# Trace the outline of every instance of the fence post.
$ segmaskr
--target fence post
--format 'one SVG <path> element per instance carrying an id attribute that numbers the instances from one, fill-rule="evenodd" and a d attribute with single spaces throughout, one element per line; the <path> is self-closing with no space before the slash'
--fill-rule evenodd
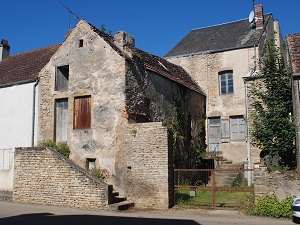
<path id="1" fill-rule="evenodd" d="M 212 181 L 212 207 L 216 207 L 216 180 L 215 171 L 213 168 L 212 173 L 212 177 L 211 175 Z"/>

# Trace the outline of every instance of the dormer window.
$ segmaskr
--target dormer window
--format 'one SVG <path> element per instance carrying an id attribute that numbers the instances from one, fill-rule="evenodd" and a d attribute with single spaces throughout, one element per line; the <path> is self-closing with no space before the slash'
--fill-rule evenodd
<path id="1" fill-rule="evenodd" d="M 56 68 L 55 86 L 55 90 L 58 91 L 66 91 L 68 89 L 69 73 L 69 65 L 63 65 L 65 66 L 60 66 Z"/>
<path id="2" fill-rule="evenodd" d="M 79 46 L 78 44 L 79 48 L 83 47 L 83 39 L 80 39 L 79 42 Z"/>

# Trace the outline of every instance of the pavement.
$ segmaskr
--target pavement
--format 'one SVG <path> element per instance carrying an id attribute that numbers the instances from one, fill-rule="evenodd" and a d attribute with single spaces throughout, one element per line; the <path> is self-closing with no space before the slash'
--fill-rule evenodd
<path id="1" fill-rule="evenodd" d="M 109 225 L 129 224 L 130 225 L 213 225 L 218 225 L 222 224 L 235 225 L 241 225 L 245 224 L 250 225 L 284 225 L 293 224 L 292 220 L 284 219 L 280 219 L 255 217 L 244 215 L 234 210 L 184 209 L 177 207 L 171 209 L 158 211 L 154 210 L 141 210 L 133 208 L 133 209 L 125 211 L 108 211 L 84 210 L 72 208 L 38 205 L 26 204 L 0 201 L 0 225 L 63 225 L 81 225 L 86 224 Z"/>

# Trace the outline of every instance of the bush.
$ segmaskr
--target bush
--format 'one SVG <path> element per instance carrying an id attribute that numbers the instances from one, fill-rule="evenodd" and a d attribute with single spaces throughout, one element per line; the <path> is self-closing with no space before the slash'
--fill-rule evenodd
<path id="1" fill-rule="evenodd" d="M 291 204 L 292 202 L 293 197 L 291 196 L 286 197 L 286 198 L 281 201 L 278 200 L 276 196 L 264 195 L 266 196 L 261 197 L 254 205 L 252 209 L 250 210 L 250 214 L 258 216 L 262 216 L 280 218 L 280 217 L 285 218 L 292 218 Z"/>
<path id="2" fill-rule="evenodd" d="M 56 143 L 52 140 L 48 139 L 49 140 L 40 141 L 38 144 L 39 147 L 50 147 L 56 150 L 60 153 L 66 157 L 69 157 L 70 153 L 70 150 L 68 144 L 65 142 L 60 142 Z"/>

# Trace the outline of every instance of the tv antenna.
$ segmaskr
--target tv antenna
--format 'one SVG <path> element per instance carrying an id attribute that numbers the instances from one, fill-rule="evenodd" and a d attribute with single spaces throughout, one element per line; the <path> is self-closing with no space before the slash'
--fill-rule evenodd
<path id="1" fill-rule="evenodd" d="M 62 5 L 68 10 L 69 14 L 69 31 L 71 28 L 71 15 L 72 15 L 78 19 L 78 20 L 82 19 L 76 14 L 68 7 L 60 0 L 58 0 L 60 3 Z"/>

